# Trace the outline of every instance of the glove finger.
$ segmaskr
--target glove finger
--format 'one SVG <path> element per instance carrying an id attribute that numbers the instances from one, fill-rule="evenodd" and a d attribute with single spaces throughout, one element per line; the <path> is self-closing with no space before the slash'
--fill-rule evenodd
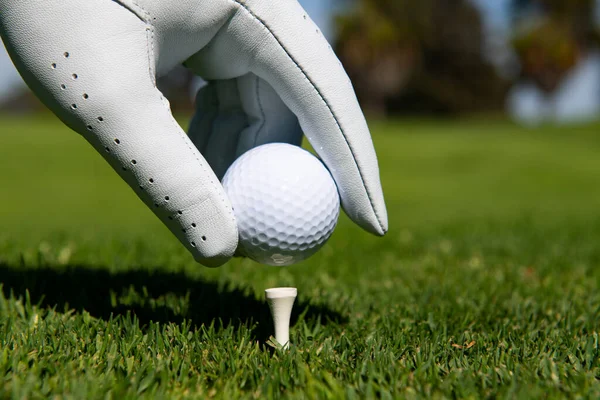
<path id="1" fill-rule="evenodd" d="M 296 117 L 267 82 L 252 74 L 248 74 L 239 78 L 212 81 L 198 92 L 196 100 L 196 112 L 189 129 L 189 136 L 207 160 L 218 177 L 222 178 L 229 167 L 237 157 L 252 148 L 266 143 L 281 142 L 300 145 L 302 140 L 302 131 Z"/>
<path id="2" fill-rule="evenodd" d="M 1 10 L 0 25 L 3 40 L 22 75 L 33 90 L 63 121 L 89 141 L 187 248 L 199 263 L 209 266 L 219 266 L 233 255 L 237 245 L 237 228 L 229 202 L 218 180 L 200 153 L 172 117 L 168 104 L 155 85 L 151 49 L 148 43 L 150 32 L 148 26 L 132 13 L 114 2 L 91 0 L 84 2 L 72 0 L 50 0 L 43 2 L 26 1 L 14 2 Z M 46 16 L 43 22 L 27 17 L 34 14 Z"/>
<path id="3" fill-rule="evenodd" d="M 344 209 L 351 219 L 365 229 L 380 236 L 387 232 L 387 213 L 380 181 L 378 162 L 368 127 L 347 74 L 326 40 L 298 3 L 293 0 L 283 0 L 276 2 L 267 2 L 259 0 L 247 0 L 239 3 L 240 10 L 228 23 L 226 29 L 228 40 L 216 38 L 214 46 L 199 57 L 197 61 L 206 61 L 226 45 L 228 51 L 222 51 L 221 56 L 246 54 L 247 59 L 234 65 L 246 65 L 249 70 L 270 84 L 293 113 L 297 116 L 305 135 L 328 167 L 337 183 Z M 203 68 L 210 73 L 219 73 L 209 65 Z M 222 73 L 235 73 L 234 68 L 230 71 L 224 69 Z M 233 59 L 222 63 L 231 66 Z M 231 45 L 238 46 L 232 50 Z"/>
<path id="4" fill-rule="evenodd" d="M 303 134 L 295 114 L 288 108 L 275 91 L 266 81 L 251 73 L 237 79 L 240 92 L 240 98 L 243 109 L 247 115 L 249 124 L 241 133 L 238 142 L 236 155 L 237 157 L 254 147 L 273 142 L 286 143 L 300 146 Z"/>
<path id="5" fill-rule="evenodd" d="M 242 107 L 237 80 L 231 79 L 229 80 L 219 80 L 210 82 L 198 92 L 196 100 L 196 111 L 189 128 L 189 136 L 196 146 L 204 156 L 219 179 L 223 177 L 227 169 L 235 159 L 239 134 L 248 126 L 248 118 Z"/>

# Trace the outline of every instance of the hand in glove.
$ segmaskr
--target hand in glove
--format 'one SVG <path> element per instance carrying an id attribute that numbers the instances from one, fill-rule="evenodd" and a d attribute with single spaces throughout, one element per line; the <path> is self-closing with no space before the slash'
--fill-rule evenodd
<path id="1" fill-rule="evenodd" d="M 62 121 L 89 141 L 187 248 L 199 263 L 212 267 L 221 265 L 234 255 L 238 241 L 236 222 L 229 202 L 219 180 L 233 161 L 248 149 L 271 142 L 300 144 L 303 132 L 331 172 L 338 186 L 344 210 L 355 223 L 373 234 L 384 235 L 387 229 L 387 215 L 380 183 L 377 160 L 368 128 L 347 75 L 322 34 L 296 0 L 0 0 L 0 34 L 15 65 L 30 88 Z M 209 82 L 197 95 L 197 111 L 186 134 L 173 118 L 168 103 L 156 86 L 156 77 L 166 74 L 181 63 Z"/>

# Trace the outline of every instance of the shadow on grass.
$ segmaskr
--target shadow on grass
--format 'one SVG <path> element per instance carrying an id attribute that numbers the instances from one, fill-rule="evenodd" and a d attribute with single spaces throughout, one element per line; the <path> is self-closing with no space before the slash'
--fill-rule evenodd
<path id="1" fill-rule="evenodd" d="M 17 296 L 24 295 L 28 289 L 32 303 L 62 311 L 68 309 L 85 310 L 95 317 L 107 320 L 113 315 L 135 314 L 143 326 L 151 321 L 180 323 L 188 319 L 195 327 L 221 321 L 226 325 L 233 324 L 235 328 L 243 325 L 254 326 L 253 333 L 254 339 L 264 341 L 272 334 L 272 322 L 266 301 L 257 301 L 254 296 L 236 288 L 219 287 L 216 283 L 192 279 L 181 273 L 138 271 L 115 273 L 87 266 L 76 266 L 49 268 L 14 267 L 0 263 L 0 284 L 6 297 L 12 292 Z M 310 305 L 306 302 L 297 301 L 292 316 L 292 324 L 296 323 L 301 314 L 305 321 L 344 324 L 348 320 L 337 312 L 321 306 Z"/>

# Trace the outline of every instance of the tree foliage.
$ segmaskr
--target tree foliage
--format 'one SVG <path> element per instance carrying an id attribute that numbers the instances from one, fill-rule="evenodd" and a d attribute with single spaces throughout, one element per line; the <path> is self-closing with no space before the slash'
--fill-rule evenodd
<path id="1" fill-rule="evenodd" d="M 336 18 L 337 35 L 336 50 L 352 79 L 361 102 L 369 111 L 387 114 L 404 112 L 417 113 L 457 113 L 498 109 L 502 107 L 506 86 L 493 67 L 485 60 L 483 27 L 479 11 L 467 0 L 357 0 L 351 12 Z"/>
<path id="2" fill-rule="evenodd" d="M 515 32 L 512 43 L 521 65 L 521 78 L 533 81 L 538 87 L 547 92 L 551 92 L 556 89 L 565 76 L 592 48 L 597 47 L 599 41 L 594 19 L 595 0 L 513 0 L 513 11 L 515 15 Z"/>

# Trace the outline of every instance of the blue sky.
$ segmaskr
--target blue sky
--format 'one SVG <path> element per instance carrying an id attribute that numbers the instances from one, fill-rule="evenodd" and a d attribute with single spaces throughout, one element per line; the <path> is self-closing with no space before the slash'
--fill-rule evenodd
<path id="1" fill-rule="evenodd" d="M 488 27 L 491 27 L 495 29 L 507 29 L 510 22 L 510 0 L 470 0 L 475 4 L 483 11 L 484 18 Z"/>
<path id="2" fill-rule="evenodd" d="M 332 34 L 331 29 L 330 16 L 333 6 L 332 0 L 300 0 L 300 2 L 311 17 L 314 21 L 321 29 L 328 38 Z"/>

